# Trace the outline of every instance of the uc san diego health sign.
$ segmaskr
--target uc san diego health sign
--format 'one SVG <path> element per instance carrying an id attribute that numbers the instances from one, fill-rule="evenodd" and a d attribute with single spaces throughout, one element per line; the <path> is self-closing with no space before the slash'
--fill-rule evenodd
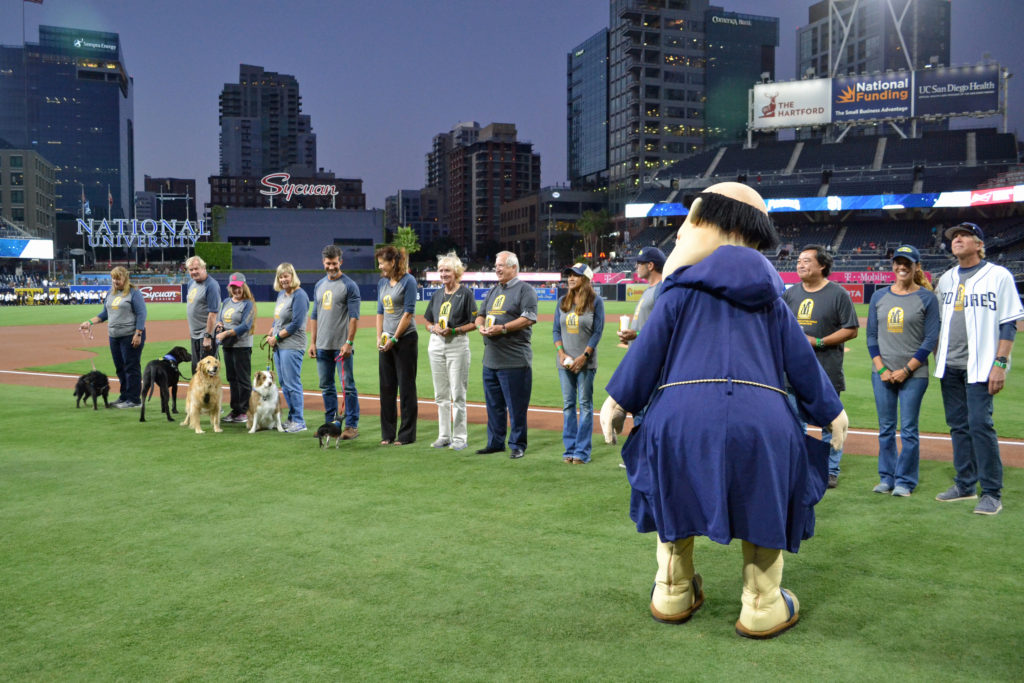
<path id="1" fill-rule="evenodd" d="M 146 220 L 128 219 L 77 219 L 77 234 L 86 237 L 90 247 L 118 247 L 122 248 L 141 247 L 169 248 L 174 247 L 193 247 L 202 238 L 211 236 L 204 220 L 199 220 L 194 224 L 190 221 L 144 219 Z"/>

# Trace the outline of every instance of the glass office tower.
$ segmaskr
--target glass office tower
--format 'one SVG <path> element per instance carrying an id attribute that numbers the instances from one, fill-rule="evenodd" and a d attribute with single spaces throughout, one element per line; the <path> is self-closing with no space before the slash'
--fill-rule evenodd
<path id="1" fill-rule="evenodd" d="M 81 210 L 83 190 L 93 218 L 129 217 L 134 192 L 133 85 L 125 66 L 118 34 L 48 26 L 39 26 L 39 43 L 0 47 L 0 138 L 15 147 L 35 151 L 54 165 L 56 173 L 55 201 L 57 211 L 78 215 Z"/>
<path id="2" fill-rule="evenodd" d="M 608 114 L 608 29 L 603 29 L 572 50 L 567 57 L 568 83 L 567 140 L 567 167 L 569 181 L 574 188 L 593 188 L 602 187 L 607 183 L 608 153 Z"/>

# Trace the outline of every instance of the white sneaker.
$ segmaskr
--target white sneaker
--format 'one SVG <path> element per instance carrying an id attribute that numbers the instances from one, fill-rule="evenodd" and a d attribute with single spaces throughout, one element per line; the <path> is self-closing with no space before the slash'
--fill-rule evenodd
<path id="1" fill-rule="evenodd" d="M 288 433 L 296 433 L 300 432 L 307 431 L 307 426 L 302 423 L 292 422 L 286 427 L 284 431 Z"/>

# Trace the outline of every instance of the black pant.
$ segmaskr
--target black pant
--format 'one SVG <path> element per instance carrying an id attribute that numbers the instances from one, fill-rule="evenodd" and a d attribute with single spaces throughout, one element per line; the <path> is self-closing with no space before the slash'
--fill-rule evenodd
<path id="1" fill-rule="evenodd" d="M 396 440 L 404 444 L 414 442 L 416 438 L 416 426 L 418 410 L 416 383 L 418 348 L 418 337 L 416 332 L 410 332 L 399 339 L 390 351 L 379 353 L 379 369 L 381 424 L 382 440 L 391 441 Z M 396 406 L 396 393 L 400 394 L 401 426 L 396 436 L 397 411 Z"/>
<path id="2" fill-rule="evenodd" d="M 223 347 L 224 365 L 226 378 L 229 384 L 231 412 L 235 414 L 245 414 L 248 410 L 248 404 L 251 392 L 251 347 L 237 348 Z"/>
<path id="3" fill-rule="evenodd" d="M 203 343 L 203 338 L 191 339 L 192 361 L 192 374 L 194 375 L 199 362 L 203 358 L 209 356 L 217 356 L 218 343 L 216 339 L 212 339 L 209 347 L 204 348 Z"/>

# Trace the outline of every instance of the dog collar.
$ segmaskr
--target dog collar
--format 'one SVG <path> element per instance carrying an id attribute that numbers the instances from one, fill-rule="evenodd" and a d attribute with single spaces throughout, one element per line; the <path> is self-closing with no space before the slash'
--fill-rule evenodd
<path id="1" fill-rule="evenodd" d="M 163 359 L 168 361 L 173 364 L 177 364 L 177 362 L 178 362 L 176 358 L 170 354 L 166 354 L 163 358 Z"/>

